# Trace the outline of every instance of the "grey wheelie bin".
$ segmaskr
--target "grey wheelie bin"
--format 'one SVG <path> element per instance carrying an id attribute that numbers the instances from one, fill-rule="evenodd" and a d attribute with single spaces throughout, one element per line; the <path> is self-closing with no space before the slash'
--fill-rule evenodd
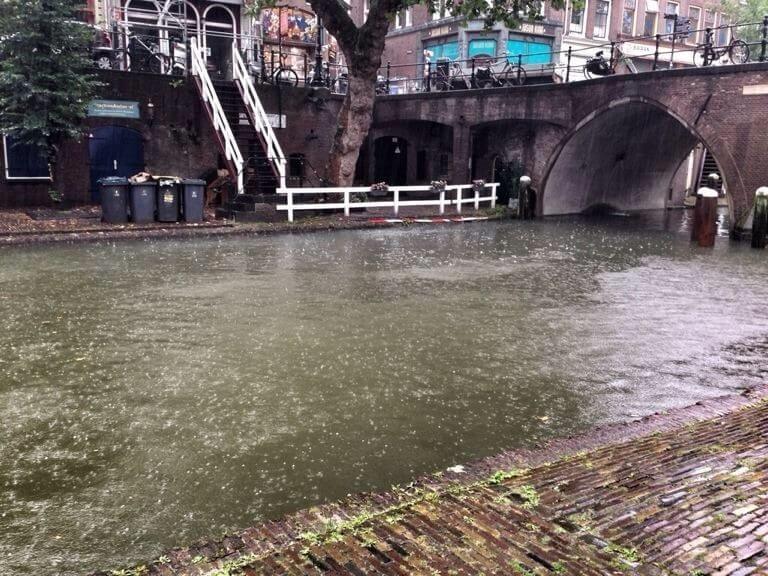
<path id="1" fill-rule="evenodd" d="M 141 183 L 132 183 L 130 190 L 130 206 L 131 218 L 134 223 L 150 223 L 154 221 L 156 208 L 156 198 L 157 184 L 154 182 L 145 182 Z"/>
<path id="2" fill-rule="evenodd" d="M 158 184 L 157 195 L 157 220 L 161 222 L 177 222 L 179 218 L 179 185 L 177 180 L 173 179 L 161 179 Z"/>
<path id="3" fill-rule="evenodd" d="M 206 181 L 197 179 L 186 179 L 182 181 L 183 189 L 182 207 L 183 219 L 186 222 L 203 222 L 204 198 Z"/>
<path id="4" fill-rule="evenodd" d="M 127 179 L 122 177 L 109 177 L 99 180 L 102 212 L 102 221 L 109 223 L 124 223 L 128 221 L 127 207 L 127 203 L 129 187 L 129 183 Z"/>

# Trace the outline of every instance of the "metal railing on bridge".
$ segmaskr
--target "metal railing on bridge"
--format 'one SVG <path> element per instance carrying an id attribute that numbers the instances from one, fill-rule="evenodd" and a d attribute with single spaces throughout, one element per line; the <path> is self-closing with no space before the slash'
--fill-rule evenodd
<path id="1" fill-rule="evenodd" d="M 579 79 L 609 76 L 622 71 L 622 65 L 630 72 L 653 71 L 683 65 L 709 66 L 720 64 L 740 64 L 766 60 L 768 21 L 767 17 L 761 21 L 681 30 L 674 24 L 673 30 L 660 34 L 632 36 L 576 49 L 540 51 L 523 54 L 507 53 L 463 59 L 440 58 L 408 63 L 388 63 L 379 70 L 377 91 L 380 95 L 449 90 L 466 90 L 549 82 L 568 82 Z M 109 34 L 111 46 L 99 46 L 94 49 L 94 60 L 99 67 L 171 75 L 187 75 L 191 65 L 189 44 L 192 38 L 199 37 L 199 43 L 206 51 L 206 65 L 212 79 L 232 79 L 232 54 L 215 56 L 206 44 L 221 39 L 216 48 L 220 53 L 223 45 L 237 46 L 245 70 L 256 84 L 271 84 L 283 87 L 303 86 L 324 87 L 337 94 L 346 94 L 348 74 L 346 66 L 324 62 L 319 72 L 315 70 L 314 58 L 306 51 L 300 56 L 283 52 L 279 45 L 270 45 L 268 50 L 256 37 L 207 31 L 204 36 L 175 27 L 119 22 Z M 639 45 L 643 47 L 643 55 L 633 53 Z M 643 61 L 648 70 L 638 70 L 637 65 Z"/>

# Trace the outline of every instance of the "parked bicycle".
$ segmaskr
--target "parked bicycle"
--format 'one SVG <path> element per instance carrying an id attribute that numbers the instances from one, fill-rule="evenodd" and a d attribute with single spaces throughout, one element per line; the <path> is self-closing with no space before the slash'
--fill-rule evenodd
<path id="1" fill-rule="evenodd" d="M 287 54 L 280 54 L 279 56 L 280 64 L 268 74 L 264 74 L 262 81 L 276 85 L 280 85 L 292 87 L 296 87 L 299 82 L 299 77 L 295 70 L 285 64 Z"/>
<path id="2" fill-rule="evenodd" d="M 593 58 L 589 58 L 584 66 L 583 71 L 585 78 L 590 79 L 596 77 L 602 77 L 615 74 L 615 70 L 612 59 L 607 61 L 603 55 L 604 53 L 602 50 L 597 52 Z"/>
<path id="3" fill-rule="evenodd" d="M 706 67 L 712 65 L 717 61 L 725 61 L 725 55 L 732 64 L 743 64 L 749 61 L 750 52 L 749 45 L 745 42 L 732 36 L 729 43 L 723 46 L 715 46 L 713 41 L 714 37 L 714 33 L 711 29 L 707 29 L 706 38 L 705 43 L 697 45 L 693 56 L 694 64 L 700 67 Z"/>
<path id="4" fill-rule="evenodd" d="M 123 58 L 127 58 L 128 69 L 132 71 L 162 74 L 185 75 L 187 67 L 187 52 L 185 44 L 172 39 L 165 41 L 167 49 L 163 50 L 160 44 L 154 36 L 145 36 L 134 34 L 126 37 L 126 46 L 102 51 L 95 61 L 96 66 L 103 69 L 119 69 Z M 173 57 L 167 53 L 169 47 L 173 52 Z"/>
<path id="5" fill-rule="evenodd" d="M 436 64 L 435 69 L 432 75 L 433 88 L 439 91 L 443 91 L 457 89 L 466 89 L 470 88 L 470 83 L 469 78 L 459 63 L 448 59 L 439 59 Z"/>
<path id="6" fill-rule="evenodd" d="M 526 73 L 523 67 L 516 64 L 512 64 L 509 60 L 509 55 L 505 54 L 498 57 L 485 59 L 480 66 L 475 66 L 474 82 L 476 87 L 483 88 L 515 86 L 523 85 L 526 80 Z"/>

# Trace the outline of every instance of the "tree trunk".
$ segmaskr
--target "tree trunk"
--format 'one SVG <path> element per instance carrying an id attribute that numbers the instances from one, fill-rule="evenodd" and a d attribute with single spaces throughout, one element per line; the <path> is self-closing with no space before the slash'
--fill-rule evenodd
<path id="1" fill-rule="evenodd" d="M 368 134 L 371 125 L 375 98 L 376 79 L 358 75 L 350 69 L 347 93 L 338 117 L 338 126 L 331 149 L 327 172 L 330 180 L 338 186 L 351 186 L 354 180 L 355 170 L 361 148 Z"/>

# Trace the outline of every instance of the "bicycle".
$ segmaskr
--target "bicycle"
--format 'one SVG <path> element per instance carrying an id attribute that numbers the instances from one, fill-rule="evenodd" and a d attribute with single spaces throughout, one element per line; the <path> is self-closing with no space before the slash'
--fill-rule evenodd
<path id="1" fill-rule="evenodd" d="M 475 86 L 479 88 L 489 88 L 497 86 L 506 87 L 523 85 L 526 80 L 526 73 L 523 67 L 509 62 L 509 55 L 504 54 L 501 56 L 485 60 L 485 65 L 476 69 L 474 77 L 475 79 Z"/>
<path id="2" fill-rule="evenodd" d="M 729 43 L 721 47 L 714 46 L 713 42 L 714 34 L 713 30 L 708 29 L 706 33 L 706 39 L 705 43 L 697 45 L 693 55 L 694 64 L 699 67 L 706 67 L 712 65 L 718 60 L 722 59 L 727 55 L 731 63 L 736 64 L 744 64 L 749 61 L 750 52 L 749 45 L 742 40 L 732 37 Z"/>
<path id="3" fill-rule="evenodd" d="M 586 79 L 591 79 L 597 77 L 603 77 L 616 74 L 617 65 L 623 64 L 630 72 L 634 74 L 638 73 L 637 67 L 629 56 L 623 54 L 620 48 L 617 46 L 612 59 L 606 61 L 603 51 L 598 51 L 593 58 L 589 58 L 583 68 L 583 74 Z"/>
<path id="4" fill-rule="evenodd" d="M 132 71 L 147 72 L 157 74 L 169 74 L 181 76 L 186 74 L 186 62 L 187 52 L 184 44 L 173 39 L 166 41 L 174 44 L 174 59 L 163 50 L 157 40 L 153 37 L 143 37 L 139 35 L 126 36 L 126 44 L 123 48 L 112 49 L 110 54 L 105 54 L 95 63 L 101 69 L 118 68 L 121 55 L 128 55 L 128 69 Z"/>
<path id="5" fill-rule="evenodd" d="M 597 52 L 593 58 L 589 58 L 583 68 L 583 73 L 586 79 L 590 79 L 597 77 L 602 77 L 615 74 L 615 68 L 612 60 L 610 61 L 606 60 L 603 55 L 604 53 L 602 50 Z"/>
<path id="6" fill-rule="evenodd" d="M 298 74 L 291 68 L 286 66 L 285 63 L 287 56 L 286 54 L 279 54 L 280 64 L 268 74 L 264 74 L 263 80 L 268 83 L 276 85 L 280 84 L 285 86 L 294 87 L 298 86 L 299 80 Z"/>
<path id="7" fill-rule="evenodd" d="M 458 62 L 453 62 L 448 59 L 441 59 L 437 61 L 432 77 L 434 90 L 443 91 L 457 89 L 467 89 L 471 87 L 468 79 Z"/>

